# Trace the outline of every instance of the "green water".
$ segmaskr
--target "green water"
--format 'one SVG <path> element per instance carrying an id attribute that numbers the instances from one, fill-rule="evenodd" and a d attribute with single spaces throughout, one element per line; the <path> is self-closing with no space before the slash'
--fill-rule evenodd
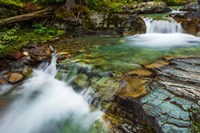
<path id="1" fill-rule="evenodd" d="M 123 38 L 83 38 L 82 43 L 86 42 L 90 44 L 91 46 L 82 52 L 79 53 L 74 56 L 73 55 L 72 61 L 77 63 L 84 64 L 92 65 L 94 68 L 103 70 L 108 71 L 120 71 L 125 72 L 132 69 L 139 68 L 143 65 L 151 63 L 164 56 L 169 56 L 182 57 L 184 56 L 189 57 L 200 56 L 200 45 L 187 47 L 186 46 L 169 48 L 158 48 L 142 47 L 134 45 L 126 45 L 130 43 L 135 43 L 130 41 Z"/>

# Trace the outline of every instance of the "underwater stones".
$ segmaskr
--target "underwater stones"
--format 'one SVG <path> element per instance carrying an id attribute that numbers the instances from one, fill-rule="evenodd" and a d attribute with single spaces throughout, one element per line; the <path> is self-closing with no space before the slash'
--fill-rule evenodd
<path id="1" fill-rule="evenodd" d="M 153 75 L 152 74 L 152 72 L 145 69 L 135 69 L 137 70 L 130 71 L 127 73 L 128 75 L 133 76 L 146 77 Z"/>
<path id="2" fill-rule="evenodd" d="M 77 84 L 77 85 L 82 87 L 83 88 L 88 88 L 89 87 L 88 76 L 85 74 L 79 74 L 75 79 L 73 82 Z"/>
<path id="3" fill-rule="evenodd" d="M 18 73 L 11 73 L 8 80 L 10 83 L 15 83 L 21 81 L 24 77 L 22 74 Z"/>
<path id="4" fill-rule="evenodd" d="M 120 89 L 119 91 L 118 89 L 117 95 L 124 98 L 126 97 L 130 97 L 134 99 L 135 98 L 142 96 L 148 93 L 148 91 L 145 87 L 145 83 L 149 80 L 135 77 L 128 77 L 123 81 L 125 81 L 125 85 L 121 88 Z"/>
<path id="5" fill-rule="evenodd" d="M 168 62 L 162 60 L 158 60 L 160 61 L 157 61 L 154 63 L 143 66 L 148 69 L 153 69 L 158 68 L 164 66 L 168 64 Z"/>

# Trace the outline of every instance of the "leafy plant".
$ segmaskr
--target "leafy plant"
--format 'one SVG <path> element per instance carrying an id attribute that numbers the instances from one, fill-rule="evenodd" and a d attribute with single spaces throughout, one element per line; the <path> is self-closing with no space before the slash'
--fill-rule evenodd
<path id="1" fill-rule="evenodd" d="M 196 133 L 200 133 L 200 123 L 196 123 L 198 124 L 195 124 L 195 131 Z"/>
<path id="2" fill-rule="evenodd" d="M 23 29 L 17 26 L 10 29 L 1 29 L 0 34 L 0 56 L 4 56 L 5 55 L 11 51 L 18 49 L 25 45 L 26 45 L 31 42 L 35 44 L 45 43 L 46 42 L 50 41 L 56 37 L 60 36 L 64 34 L 64 31 L 62 30 L 57 29 L 54 27 L 50 26 L 46 27 L 40 24 L 35 24 L 32 29 Z"/>

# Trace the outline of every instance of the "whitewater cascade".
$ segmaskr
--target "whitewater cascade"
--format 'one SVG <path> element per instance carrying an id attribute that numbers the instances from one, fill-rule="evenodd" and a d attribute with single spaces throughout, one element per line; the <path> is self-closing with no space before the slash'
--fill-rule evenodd
<path id="1" fill-rule="evenodd" d="M 137 46 L 163 49 L 167 48 L 180 47 L 187 47 L 191 46 L 198 45 L 200 44 L 200 38 L 195 36 L 183 33 L 182 34 L 182 29 L 181 25 L 174 20 L 170 18 L 169 18 L 166 20 L 154 20 L 151 18 L 144 18 L 145 23 L 147 28 L 146 33 L 147 34 L 140 34 L 128 37 L 127 38 L 127 45 L 131 45 L 133 46 L 137 45 Z"/>
<path id="2" fill-rule="evenodd" d="M 81 128 L 80 133 L 87 132 L 91 126 L 102 114 L 102 112 L 98 111 L 91 112 L 88 103 L 84 99 L 82 95 L 75 92 L 72 87 L 69 86 L 66 82 L 57 80 L 55 76 L 57 72 L 56 67 L 56 58 L 54 55 L 50 65 L 41 65 L 38 69 L 33 71 L 33 74 L 31 78 L 25 81 L 23 85 L 19 88 L 17 93 L 19 96 L 15 101 L 4 113 L 0 119 L 0 133 L 58 133 L 62 132 L 61 128 L 66 122 L 68 123 L 72 121 L 76 124 L 71 127 L 76 128 L 78 127 Z M 71 133 L 71 130 L 67 129 L 66 133 Z"/>
<path id="3" fill-rule="evenodd" d="M 178 24 L 174 19 L 164 20 L 154 20 L 150 18 L 145 18 L 144 20 L 146 24 L 147 28 L 146 34 L 147 33 L 180 33 L 182 32 L 182 28 L 179 22 Z"/>

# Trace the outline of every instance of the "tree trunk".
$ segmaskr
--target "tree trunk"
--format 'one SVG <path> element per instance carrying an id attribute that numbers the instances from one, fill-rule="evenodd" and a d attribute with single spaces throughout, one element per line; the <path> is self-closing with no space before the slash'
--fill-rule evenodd
<path id="1" fill-rule="evenodd" d="M 53 12 L 53 8 L 51 7 L 49 7 L 38 11 L 25 14 L 21 15 L 8 18 L 4 19 L 1 19 L 0 22 L 0 26 L 2 26 L 14 23 L 16 22 L 29 20 L 37 17 L 42 17 L 49 14 Z"/>
<path id="2" fill-rule="evenodd" d="M 66 0 L 66 4 L 67 10 L 70 10 L 75 3 L 75 0 Z"/>

